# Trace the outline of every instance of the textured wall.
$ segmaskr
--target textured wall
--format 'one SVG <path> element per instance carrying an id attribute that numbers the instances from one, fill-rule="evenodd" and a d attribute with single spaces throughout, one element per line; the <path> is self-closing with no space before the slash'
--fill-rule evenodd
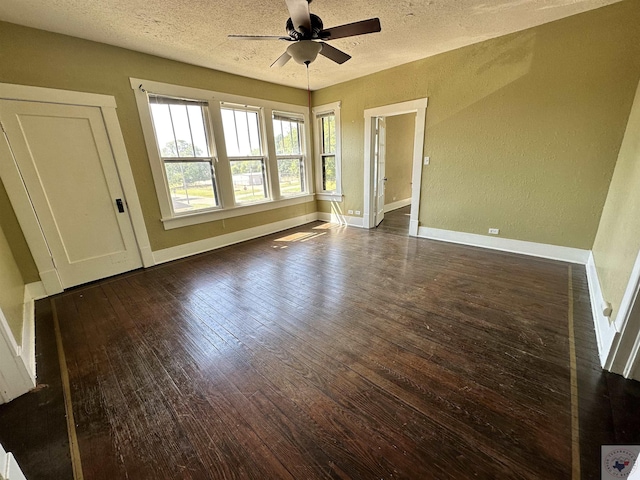
<path id="1" fill-rule="evenodd" d="M 316 211 L 315 201 L 301 206 L 289 207 L 263 213 L 165 231 L 160 221 L 160 213 L 134 95 L 129 83 L 129 77 L 134 77 L 181 85 L 302 105 L 307 105 L 307 91 L 272 84 L 190 65 L 89 41 L 0 22 L 0 82 L 20 84 L 112 95 L 117 99 L 117 111 L 152 247 L 156 250 L 289 218 L 296 215 Z M 35 267 L 21 233 L 15 235 L 12 230 L 12 248 L 22 272 L 31 282 Z M 0 188 L 0 212 L 12 210 L 4 191 Z"/>
<path id="2" fill-rule="evenodd" d="M 593 254 L 605 300 L 612 302 L 613 310 L 611 318 L 615 319 L 640 247 L 640 85 L 639 83 L 634 103 L 609 190 L 593 248 Z"/>
<path id="3" fill-rule="evenodd" d="M 640 0 L 628 0 L 623 2 L 514 34 L 480 43 L 315 92 L 313 98 L 314 105 L 342 101 L 342 120 L 345 209 L 363 210 L 363 109 L 425 97 L 430 98 L 427 110 L 424 154 L 431 156 L 431 165 L 423 168 L 419 222 L 424 226 L 485 235 L 489 227 L 501 228 L 501 237 L 587 249 L 592 246 L 640 73 Z"/>
<path id="4" fill-rule="evenodd" d="M 25 284 L 15 261 L 7 239 L 1 227 L 0 229 L 0 308 L 5 316 L 16 341 L 20 345 L 22 341 L 23 313 L 24 291 Z"/>
<path id="5" fill-rule="evenodd" d="M 415 132 L 415 113 L 386 117 L 386 175 L 387 179 L 385 193 L 385 204 L 389 204 L 394 202 L 411 198 L 411 186 L 413 162 L 413 152 Z"/>
<path id="6" fill-rule="evenodd" d="M 40 281 L 39 274 L 30 251 L 16 217 L 10 205 L 10 202 L 3 184 L 0 179 L 0 227 L 4 232 L 13 254 L 14 258 L 19 259 L 19 268 L 25 283 L 30 283 Z"/>

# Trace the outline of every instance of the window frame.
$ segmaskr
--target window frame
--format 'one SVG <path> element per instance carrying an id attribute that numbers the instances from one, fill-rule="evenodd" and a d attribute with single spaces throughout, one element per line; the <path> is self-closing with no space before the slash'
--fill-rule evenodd
<path id="1" fill-rule="evenodd" d="M 265 197 L 255 201 L 243 202 L 238 201 L 235 195 L 235 188 L 233 188 L 234 194 L 233 202 L 235 206 L 245 206 L 272 201 L 272 191 L 270 184 L 268 162 L 268 156 L 265 151 L 266 143 L 266 134 L 264 126 L 265 121 L 262 108 L 254 106 L 237 104 L 222 101 L 220 104 L 221 118 L 223 110 L 242 111 L 255 113 L 257 116 L 258 124 L 257 128 L 260 147 L 260 155 L 229 155 L 228 149 L 225 147 L 225 154 L 231 170 L 231 162 L 252 161 L 261 161 L 263 189 Z M 238 130 L 236 126 L 236 140 L 238 140 Z M 232 187 L 234 187 L 233 174 L 232 172 Z M 224 142 L 226 147 L 227 139 L 225 135 Z"/>
<path id="2" fill-rule="evenodd" d="M 179 105 L 180 103 L 197 105 L 202 108 L 203 122 L 205 130 L 205 136 L 209 150 L 209 155 L 203 156 L 194 155 L 189 157 L 175 156 L 164 156 L 161 151 L 160 146 L 157 142 L 157 137 L 154 124 L 154 138 L 156 138 L 156 144 L 160 161 L 161 161 L 166 191 L 169 197 L 169 205 L 172 216 L 182 216 L 180 215 L 199 213 L 221 209 L 222 205 L 217 184 L 216 161 L 216 147 L 211 129 L 211 123 L 209 117 L 208 102 L 190 99 L 178 98 L 164 95 L 150 94 L 147 96 L 166 99 L 168 104 L 172 104 Z M 208 208 L 202 208 L 197 210 L 182 212 L 176 212 L 173 203 L 170 186 L 167 178 L 166 163 L 197 163 L 197 162 L 207 161 L 210 165 L 213 194 L 216 205 Z M 149 99 L 149 106 L 150 112 L 152 103 Z M 151 112 L 151 120 L 153 124 L 153 115 Z M 158 104 L 163 104 L 160 102 L 154 102 Z"/>
<path id="3" fill-rule="evenodd" d="M 311 202 L 315 197 L 312 190 L 299 195 L 284 197 L 280 195 L 273 129 L 272 112 L 291 112 L 303 117 L 305 130 L 308 131 L 310 123 L 309 110 L 307 106 L 290 104 L 229 94 L 135 78 L 130 78 L 131 87 L 134 92 L 160 211 L 160 219 L 165 230 L 261 212 Z M 170 97 L 196 100 L 209 103 L 207 112 L 210 146 L 212 150 L 215 179 L 217 183 L 219 207 L 176 214 L 172 210 L 170 193 L 164 171 L 164 167 L 156 140 L 148 97 L 149 94 Z M 260 134 L 265 165 L 269 198 L 259 202 L 239 204 L 235 202 L 229 157 L 227 155 L 222 120 L 221 109 L 224 105 L 251 106 L 259 110 L 261 117 L 260 123 L 261 127 Z M 312 185 L 310 175 L 311 169 L 309 155 L 305 155 L 305 177 L 307 186 Z M 310 151 L 310 137 L 306 134 L 304 148 L 306 152 Z"/>
<path id="4" fill-rule="evenodd" d="M 308 181 L 307 174 L 310 169 L 308 164 L 307 145 L 307 140 L 308 136 L 306 132 L 307 125 L 303 116 L 297 113 L 286 111 L 272 110 L 271 119 L 271 125 L 273 129 L 273 122 L 277 119 L 282 120 L 287 119 L 291 121 L 295 121 L 300 124 L 298 136 L 299 135 L 300 153 L 296 154 L 278 154 L 276 146 L 275 131 L 271 132 L 274 144 L 276 170 L 278 179 L 278 190 L 280 198 L 292 198 L 310 193 L 310 182 Z M 297 193 L 284 195 L 280 183 L 279 164 L 279 160 L 295 160 L 299 160 L 301 172 L 301 187 L 302 191 Z"/>
<path id="5" fill-rule="evenodd" d="M 316 107 L 312 110 L 314 122 L 314 144 L 315 160 L 316 182 L 316 198 L 319 200 L 324 200 L 336 202 L 342 202 L 343 198 L 342 187 L 341 137 L 341 121 L 340 117 L 341 101 L 328 104 Z M 336 189 L 328 191 L 323 189 L 322 181 L 323 171 L 322 160 L 324 155 L 322 145 L 322 118 L 332 114 L 335 118 L 336 152 L 335 150 L 336 178 Z"/>

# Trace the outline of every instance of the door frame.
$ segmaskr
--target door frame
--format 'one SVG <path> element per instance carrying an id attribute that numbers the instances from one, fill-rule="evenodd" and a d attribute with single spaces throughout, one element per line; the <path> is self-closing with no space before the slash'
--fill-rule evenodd
<path id="1" fill-rule="evenodd" d="M 116 167 L 124 194 L 133 228 L 136 241 L 144 267 L 155 265 L 141 207 L 116 111 L 117 106 L 114 96 L 21 85 L 0 83 L 0 99 L 96 107 L 100 108 L 111 147 Z M 46 240 L 42 231 L 17 165 L 6 141 L 0 141 L 0 175 L 21 228 L 34 260 L 47 295 L 63 292 L 63 287 L 56 268 L 52 260 Z"/>
<path id="2" fill-rule="evenodd" d="M 615 329 L 614 338 L 609 351 L 605 353 L 606 357 L 601 360 L 605 369 L 622 375 L 626 378 L 631 378 L 640 381 L 640 250 L 638 253 L 614 322 Z"/>
<path id="3" fill-rule="evenodd" d="M 419 209 L 421 189 L 422 163 L 426 117 L 428 97 L 364 110 L 365 125 L 364 130 L 364 199 L 363 228 L 373 228 L 375 224 L 375 216 L 376 210 L 374 194 L 375 190 L 375 159 L 373 142 L 376 138 L 373 134 L 374 123 L 372 118 L 395 116 L 410 113 L 416 113 L 414 136 L 411 209 L 409 233 L 410 236 L 417 236 L 419 223 Z"/>

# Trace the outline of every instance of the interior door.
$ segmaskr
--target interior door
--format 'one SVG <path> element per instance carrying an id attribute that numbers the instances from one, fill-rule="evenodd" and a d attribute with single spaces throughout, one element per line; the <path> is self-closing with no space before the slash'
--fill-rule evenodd
<path id="1" fill-rule="evenodd" d="M 385 117 L 378 117 L 376 120 L 376 140 L 375 144 L 376 166 L 376 216 L 375 225 L 377 226 L 384 220 L 385 191 L 386 181 L 387 181 L 385 164 L 386 162 L 386 134 Z"/>
<path id="2" fill-rule="evenodd" d="M 0 116 L 6 137 L 33 206 L 62 284 L 66 288 L 142 267 L 141 259 L 100 107 L 6 100 L 0 100 Z"/>

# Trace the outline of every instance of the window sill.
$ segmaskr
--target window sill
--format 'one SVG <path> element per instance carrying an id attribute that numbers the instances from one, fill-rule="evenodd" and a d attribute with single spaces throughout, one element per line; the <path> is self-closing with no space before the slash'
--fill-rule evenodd
<path id="1" fill-rule="evenodd" d="M 322 193 L 318 193 L 317 195 L 316 193 L 316 199 L 319 200 L 335 202 L 341 203 L 343 200 L 344 196 L 341 194 Z"/>
<path id="2" fill-rule="evenodd" d="M 197 212 L 161 219 L 165 230 L 167 230 L 229 218 L 272 210 L 289 206 L 296 205 L 313 201 L 315 195 L 311 194 L 304 194 L 299 196 L 273 201 L 259 203 L 255 204 L 238 206 L 215 211 Z"/>

